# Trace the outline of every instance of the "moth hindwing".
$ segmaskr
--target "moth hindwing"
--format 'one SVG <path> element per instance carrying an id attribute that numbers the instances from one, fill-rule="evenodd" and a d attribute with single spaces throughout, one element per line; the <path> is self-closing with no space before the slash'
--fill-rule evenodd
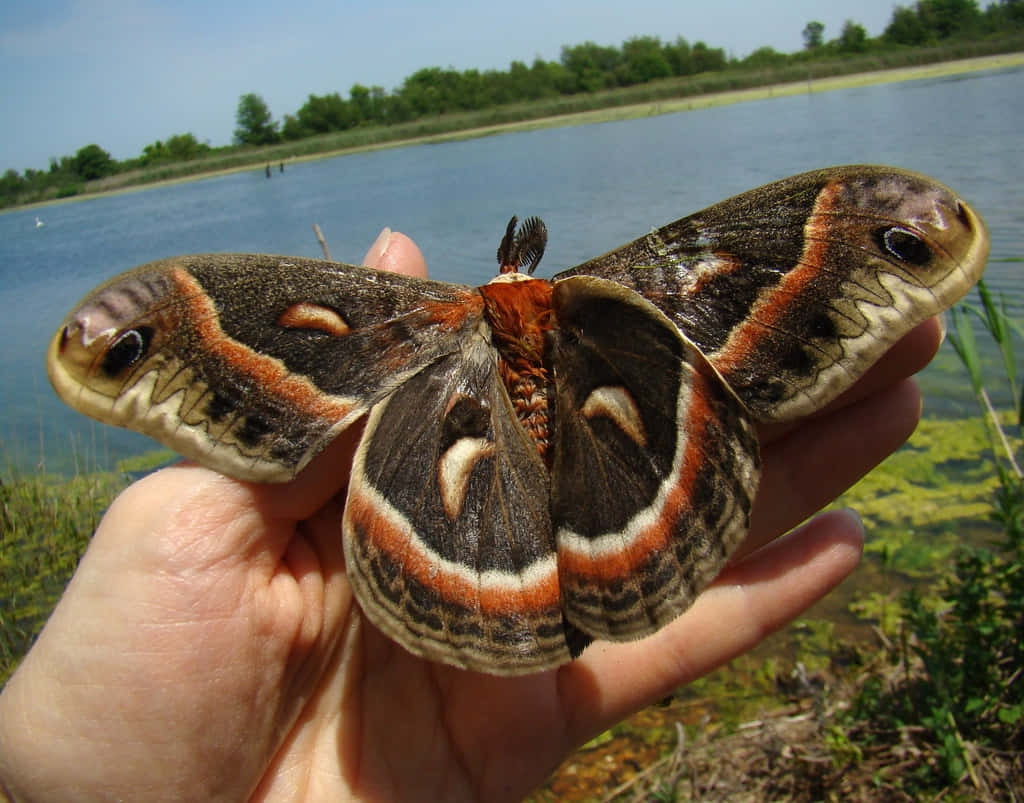
<path id="1" fill-rule="evenodd" d="M 988 237 L 977 215 L 951 191 L 929 178 L 890 168 L 855 166 L 806 173 L 744 193 L 547 280 L 532 278 L 548 235 L 542 221 L 510 222 L 498 251 L 501 275 L 477 289 L 316 260 L 260 255 L 192 255 L 144 265 L 99 287 L 72 312 L 51 342 L 47 370 L 60 397 L 102 421 L 138 429 L 217 471 L 245 480 L 288 481 L 349 424 L 368 418 L 353 465 L 342 529 L 348 573 L 362 610 L 376 626 L 416 655 L 475 670 L 510 676 L 555 667 L 571 659 L 592 639 L 626 640 L 647 636 L 680 614 L 719 571 L 745 534 L 758 477 L 757 422 L 800 418 L 829 404 L 914 325 L 954 303 L 979 278 L 987 256 Z"/>

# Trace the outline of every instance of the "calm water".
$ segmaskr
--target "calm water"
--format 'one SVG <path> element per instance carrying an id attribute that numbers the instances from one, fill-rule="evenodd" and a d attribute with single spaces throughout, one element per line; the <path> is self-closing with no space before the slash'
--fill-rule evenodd
<path id="1" fill-rule="evenodd" d="M 539 273 L 549 275 L 737 192 L 798 172 L 832 164 L 870 162 L 898 165 L 928 173 L 956 188 L 987 220 L 994 244 L 987 278 L 1021 311 L 1024 293 L 1024 233 L 1024 70 L 1018 69 L 769 100 L 623 122 L 502 135 L 470 141 L 396 149 L 294 165 L 267 181 L 262 170 L 108 197 L 0 215 L 0 405 L 0 458 L 26 467 L 69 468 L 71 452 L 103 462 L 151 447 L 150 440 L 89 422 L 57 402 L 44 373 L 44 353 L 51 334 L 71 306 L 99 281 L 133 265 L 184 252 L 251 251 L 320 256 L 310 225 L 320 223 L 336 259 L 356 263 L 385 224 L 416 238 L 436 279 L 480 284 L 494 272 L 494 250 L 509 216 L 541 215 L 549 225 L 550 243 Z M 947 355 L 924 378 L 932 409 L 973 411 L 953 362 Z M 36 229 L 36 214 L 46 222 Z"/>

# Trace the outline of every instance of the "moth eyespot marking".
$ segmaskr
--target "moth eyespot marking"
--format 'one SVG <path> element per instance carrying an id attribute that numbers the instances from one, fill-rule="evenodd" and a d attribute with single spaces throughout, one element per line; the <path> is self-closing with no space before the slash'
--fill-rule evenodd
<path id="1" fill-rule="evenodd" d="M 438 484 L 445 513 L 450 520 L 455 520 L 462 508 L 472 474 L 478 462 L 493 455 L 495 446 L 489 439 L 477 437 L 463 437 L 454 441 L 450 447 L 445 450 L 438 460 Z"/>
<path id="2" fill-rule="evenodd" d="M 325 306 L 308 302 L 300 302 L 289 307 L 277 318 L 277 324 L 285 328 L 318 330 L 330 335 L 338 337 L 350 334 L 351 327 L 337 311 Z"/>
<path id="3" fill-rule="evenodd" d="M 904 228 L 895 226 L 880 230 L 877 234 L 879 243 L 882 249 L 901 261 L 920 266 L 926 265 L 932 259 L 932 252 L 926 243 L 916 234 Z"/>
<path id="4" fill-rule="evenodd" d="M 154 332 L 152 327 L 142 326 L 137 328 L 128 330 L 119 335 L 106 351 L 100 366 L 102 373 L 110 378 L 115 378 L 127 369 L 135 365 L 148 351 Z"/>
<path id="5" fill-rule="evenodd" d="M 581 408 L 581 414 L 586 418 L 591 419 L 601 416 L 611 419 L 622 432 L 640 447 L 646 446 L 647 438 L 639 410 L 631 395 L 623 386 L 604 386 L 596 389 L 590 393 Z"/>

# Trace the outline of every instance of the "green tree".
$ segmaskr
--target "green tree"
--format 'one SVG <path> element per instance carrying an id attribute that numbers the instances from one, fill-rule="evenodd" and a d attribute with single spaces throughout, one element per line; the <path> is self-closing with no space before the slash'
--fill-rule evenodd
<path id="1" fill-rule="evenodd" d="M 160 139 L 148 145 L 144 146 L 140 161 L 144 166 L 152 165 L 169 158 L 169 153 L 165 144 Z"/>
<path id="2" fill-rule="evenodd" d="M 20 176 L 16 170 L 12 169 L 8 169 L 0 179 L 0 204 L 4 205 L 8 205 L 16 201 L 18 196 L 27 186 L 28 182 Z"/>
<path id="3" fill-rule="evenodd" d="M 575 79 L 573 92 L 591 92 L 605 88 L 615 83 L 615 72 L 621 62 L 621 52 L 615 47 L 600 46 L 593 42 L 588 41 L 576 46 L 563 46 L 561 52 L 561 63 Z"/>
<path id="4" fill-rule="evenodd" d="M 759 69 L 782 66 L 787 63 L 789 57 L 785 54 L 777 51 L 770 46 L 763 46 L 754 51 L 741 61 L 744 66 L 752 68 Z"/>
<path id="5" fill-rule="evenodd" d="M 912 46 L 919 46 L 928 42 L 930 35 L 920 17 L 916 8 L 901 6 L 895 6 L 891 19 L 883 34 L 885 40 L 898 44 Z"/>
<path id="6" fill-rule="evenodd" d="M 173 158 L 180 160 L 188 160 L 196 158 L 205 154 L 211 150 L 208 144 L 199 142 L 191 132 L 177 135 L 173 135 L 167 140 L 166 145 L 167 149 Z"/>
<path id="7" fill-rule="evenodd" d="M 671 44 L 664 44 L 663 51 L 668 61 L 674 75 L 679 76 L 692 74 L 694 71 L 691 48 L 687 40 L 682 37 L 677 37 L 676 41 Z"/>
<path id="8" fill-rule="evenodd" d="M 414 118 L 417 114 L 411 103 L 408 100 L 401 92 L 396 92 L 387 96 L 387 100 L 384 110 L 384 121 L 388 124 L 393 124 L 406 122 Z"/>
<path id="9" fill-rule="evenodd" d="M 622 46 L 622 62 L 617 72 L 619 83 L 625 85 L 632 85 L 670 76 L 673 71 L 658 37 L 642 36 L 629 39 Z"/>
<path id="10" fill-rule="evenodd" d="M 235 143 L 247 145 L 260 145 L 271 144 L 279 141 L 278 123 L 272 119 L 272 115 L 266 103 L 260 95 L 253 93 L 249 93 L 241 96 L 237 107 L 236 116 L 237 127 L 234 132 Z"/>
<path id="11" fill-rule="evenodd" d="M 926 29 L 934 33 L 937 38 L 944 39 L 954 36 L 974 33 L 978 27 L 981 20 L 981 14 L 976 0 L 921 0 L 917 4 L 917 12 Z"/>
<path id="12" fill-rule="evenodd" d="M 838 42 L 839 53 L 850 54 L 864 53 L 868 48 L 868 37 L 866 29 L 861 25 L 849 19 L 844 24 Z"/>
<path id="13" fill-rule="evenodd" d="M 453 110 L 455 106 L 453 91 L 457 73 L 453 70 L 444 70 L 438 66 L 418 70 L 405 79 L 399 91 L 400 95 L 410 106 L 415 116 L 419 116 L 439 114 Z"/>
<path id="14" fill-rule="evenodd" d="M 379 94 L 375 94 L 374 90 L 384 93 L 380 87 L 369 88 L 356 82 L 349 90 L 349 101 L 355 122 L 360 123 L 379 120 L 380 111 L 378 105 Z"/>
<path id="15" fill-rule="evenodd" d="M 297 111 L 296 116 L 300 128 L 304 131 L 306 136 L 334 131 L 345 130 L 352 127 L 356 124 L 355 109 L 336 92 L 323 96 L 309 95 L 305 104 Z"/>
<path id="16" fill-rule="evenodd" d="M 695 73 L 710 71 L 715 71 L 724 69 L 728 63 L 724 51 L 720 48 L 710 48 L 702 41 L 698 41 L 693 46 L 691 52 L 693 65 Z"/>
<path id="17" fill-rule="evenodd" d="M 292 141 L 300 139 L 310 135 L 310 132 L 304 130 L 295 115 L 285 113 L 280 130 L 281 138 L 286 141 Z"/>
<path id="18" fill-rule="evenodd" d="M 514 60 L 510 64 L 508 70 L 501 74 L 501 78 L 495 99 L 499 103 L 513 102 L 519 100 L 529 99 L 536 96 L 531 94 L 531 77 L 530 70 L 524 62 Z"/>
<path id="19" fill-rule="evenodd" d="M 473 110 L 483 108 L 493 104 L 491 91 L 494 85 L 489 81 L 494 72 L 482 73 L 476 69 L 470 69 L 460 73 L 455 85 L 455 92 L 454 99 L 457 108 L 461 110 Z"/>
<path id="20" fill-rule="evenodd" d="M 1024 0 L 1000 0 L 1000 2 L 989 4 L 982 14 L 982 23 L 986 33 L 997 33 L 1024 27 Z"/>
<path id="21" fill-rule="evenodd" d="M 386 122 L 388 115 L 388 105 L 390 96 L 384 88 L 378 85 L 374 85 L 370 87 L 370 107 L 371 115 L 370 119 L 375 122 Z"/>
<path id="22" fill-rule="evenodd" d="M 809 21 L 806 25 L 802 32 L 805 50 L 814 50 L 820 47 L 823 43 L 823 37 L 825 25 L 819 21 Z"/>
<path id="23" fill-rule="evenodd" d="M 1020 27 L 1024 26 L 1024 0 L 1003 0 L 998 6 L 990 6 L 989 9 L 993 10 L 994 16 L 1001 18 L 1007 24 L 1013 26 Z"/>
<path id="24" fill-rule="evenodd" d="M 198 142 L 194 135 L 189 133 L 172 136 L 165 142 L 159 140 L 145 147 L 139 161 L 144 165 L 149 165 L 164 161 L 184 161 L 196 158 L 210 151 L 209 145 Z"/>
<path id="25" fill-rule="evenodd" d="M 95 180 L 111 174 L 116 171 L 116 163 L 106 151 L 96 144 L 90 144 L 78 150 L 72 160 L 71 166 L 73 173 L 84 180 Z"/>
<path id="26" fill-rule="evenodd" d="M 530 69 L 530 80 L 534 88 L 531 89 L 531 97 L 546 97 L 570 92 L 570 88 L 573 78 L 561 62 L 546 61 L 536 57 Z"/>
<path id="27" fill-rule="evenodd" d="M 889 25 L 883 35 L 887 40 L 906 45 L 920 45 L 932 40 L 941 40 L 956 36 L 969 36 L 977 33 L 982 27 L 983 17 L 976 0 L 919 0 L 912 8 L 900 6 L 895 8 Z"/>

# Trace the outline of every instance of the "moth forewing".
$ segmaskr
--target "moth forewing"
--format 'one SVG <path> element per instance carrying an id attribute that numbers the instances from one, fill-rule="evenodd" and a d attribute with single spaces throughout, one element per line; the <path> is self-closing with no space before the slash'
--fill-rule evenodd
<path id="1" fill-rule="evenodd" d="M 919 323 L 949 306 L 965 294 L 983 272 L 988 252 L 988 236 L 982 221 L 954 192 L 937 181 L 909 171 L 879 166 L 852 166 L 813 171 L 751 190 L 683 219 L 556 277 L 578 274 L 602 275 L 637 291 L 657 305 L 699 347 L 758 420 L 792 420 L 816 411 L 852 385 L 890 346 Z"/>
<path id="2" fill-rule="evenodd" d="M 105 283 L 78 304 L 54 337 L 48 357 L 48 372 L 59 395 L 71 405 L 99 419 L 148 434 L 187 457 L 238 479 L 269 482 L 289 481 L 340 432 L 360 418 L 371 404 L 436 356 L 458 349 L 462 332 L 474 329 L 480 313 L 472 289 L 321 261 L 268 255 L 214 254 L 174 258 L 145 265 Z M 387 370 L 367 371 L 371 358 Z"/>

